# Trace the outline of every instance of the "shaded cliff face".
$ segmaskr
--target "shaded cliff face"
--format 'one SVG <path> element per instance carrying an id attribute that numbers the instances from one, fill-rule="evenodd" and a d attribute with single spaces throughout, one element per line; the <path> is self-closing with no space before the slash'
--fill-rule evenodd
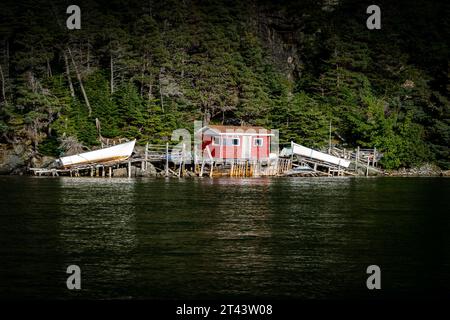
<path id="1" fill-rule="evenodd" d="M 67 2 L 59 1 L 39 5 L 32 1 L 19 2 L 6 0 L 0 6 L 0 143 L 12 150 L 12 144 L 24 144 L 25 164 L 37 155 L 58 156 L 60 152 L 67 152 L 63 141 L 72 141 L 90 147 L 97 145 L 99 134 L 108 138 L 126 137 L 159 144 L 170 138 L 172 130 L 182 127 L 190 128 L 194 119 L 214 123 L 259 125 L 280 129 L 282 144 L 292 141 L 319 148 L 328 143 L 328 127 L 331 119 L 333 135 L 349 148 L 359 145 L 376 148 L 386 153 L 386 167 L 412 166 L 424 161 L 434 161 L 444 167 L 450 165 L 449 152 L 450 139 L 448 42 L 450 37 L 447 17 L 448 6 L 425 1 L 405 2 L 379 1 L 382 11 L 382 30 L 369 31 L 366 26 L 368 2 L 336 0 L 310 1 L 229 1 L 221 0 L 199 1 L 88 1 L 80 3 L 82 18 L 81 30 L 66 30 L 65 25 Z"/>
<path id="2" fill-rule="evenodd" d="M 254 5 L 259 37 L 277 69 L 284 75 L 289 82 L 294 83 L 301 78 L 304 67 L 305 52 L 306 48 L 319 39 L 323 28 L 322 22 L 332 15 L 342 2 L 338 0 L 323 0 L 321 1 L 258 1 L 259 5 Z"/>
<path id="3" fill-rule="evenodd" d="M 293 82 L 301 76 L 301 71 L 302 63 L 300 58 L 300 54 L 304 25 L 303 27 L 302 13 L 293 17 L 286 14 L 285 9 L 279 8 L 274 8 L 270 6 L 264 6 L 258 12 L 256 16 L 258 23 L 258 27 L 259 35 L 274 64 L 279 71 L 285 76 L 288 81 Z"/>

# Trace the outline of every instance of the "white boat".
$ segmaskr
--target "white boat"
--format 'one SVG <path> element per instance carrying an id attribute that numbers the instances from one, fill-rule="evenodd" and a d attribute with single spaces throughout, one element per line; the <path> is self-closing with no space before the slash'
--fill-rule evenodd
<path id="1" fill-rule="evenodd" d="M 78 165 L 89 164 L 103 162 L 118 161 L 125 160 L 130 157 L 134 149 L 135 144 L 136 140 L 128 142 L 110 147 L 92 151 L 69 156 L 59 158 L 57 161 L 58 166 L 67 167 Z"/>
<path id="2" fill-rule="evenodd" d="M 316 150 L 308 148 L 298 144 L 291 142 L 291 148 L 293 153 L 298 155 L 316 160 L 318 160 L 336 165 L 338 165 L 345 168 L 348 168 L 350 164 L 350 161 L 345 159 L 340 158 L 335 156 L 320 152 Z"/>

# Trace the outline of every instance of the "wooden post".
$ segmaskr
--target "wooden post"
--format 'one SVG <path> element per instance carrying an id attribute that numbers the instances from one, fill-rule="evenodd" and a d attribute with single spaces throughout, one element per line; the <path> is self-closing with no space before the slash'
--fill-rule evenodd
<path id="1" fill-rule="evenodd" d="M 165 172 L 165 176 L 168 177 L 169 171 L 168 172 L 169 168 L 169 144 L 167 141 L 166 146 L 166 157 Z"/>
<path id="2" fill-rule="evenodd" d="M 128 173 L 128 178 L 131 178 L 131 161 L 128 161 L 128 171 L 127 169 Z"/>
<path id="3" fill-rule="evenodd" d="M 178 176 L 181 177 L 184 171 L 184 159 L 185 149 L 185 145 L 183 142 L 181 155 L 180 162 L 180 166 Z"/>
<path id="4" fill-rule="evenodd" d="M 112 168 L 113 167 L 109 166 L 109 176 L 111 179 L 112 175 Z"/>
<path id="5" fill-rule="evenodd" d="M 293 149 L 293 144 L 294 144 L 292 140 L 291 142 L 291 161 L 293 161 L 294 154 Z"/>
<path id="6" fill-rule="evenodd" d="M 210 177 L 214 176 L 213 175 L 214 161 L 212 161 L 211 164 L 210 173 Z"/>
<path id="7" fill-rule="evenodd" d="M 181 177 L 182 171 L 182 158 L 180 158 L 179 168 L 178 173 L 178 177 Z"/>
<path id="8" fill-rule="evenodd" d="M 146 172 L 147 168 L 148 154 L 148 145 L 149 145 L 147 141 L 145 148 L 145 165 L 144 163 L 145 168 L 143 168 Z"/>
<path id="9" fill-rule="evenodd" d="M 360 149 L 359 145 L 357 148 L 356 155 L 355 168 L 355 172 L 357 172 L 359 159 Z"/>
<path id="10" fill-rule="evenodd" d="M 377 159 L 376 154 L 377 156 L 377 150 L 375 146 L 374 148 L 373 159 L 372 163 L 375 168 L 377 162 L 376 157 Z"/>
<path id="11" fill-rule="evenodd" d="M 230 173 L 230 177 L 234 176 L 233 175 L 234 163 L 234 160 L 231 164 Z"/>
<path id="12" fill-rule="evenodd" d="M 203 159 L 200 172 L 200 177 L 204 176 L 203 175 L 205 163 L 205 160 Z"/>
<path id="13" fill-rule="evenodd" d="M 370 159 L 369 154 L 367 157 L 366 175 L 367 177 L 369 173 Z"/>

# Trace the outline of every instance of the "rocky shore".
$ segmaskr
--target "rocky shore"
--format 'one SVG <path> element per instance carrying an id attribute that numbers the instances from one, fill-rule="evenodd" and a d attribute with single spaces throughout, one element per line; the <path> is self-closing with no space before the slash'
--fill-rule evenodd
<path id="1" fill-rule="evenodd" d="M 391 176 L 395 177 L 400 176 L 422 176 L 426 177 L 427 176 L 431 177 L 446 176 L 450 176 L 450 170 L 443 170 L 433 164 L 428 163 L 422 165 L 418 167 L 410 168 L 403 168 L 396 170 L 386 170 L 385 173 L 386 176 Z"/>
<path id="2" fill-rule="evenodd" d="M 15 145 L 12 149 L 11 147 L 7 148 L 6 145 L 0 144 L 0 175 L 22 175 L 29 174 L 29 167 L 45 167 L 54 161 L 55 158 L 47 156 L 43 156 L 37 153 L 33 153 L 23 145 Z M 419 176 L 440 177 L 438 176 L 450 177 L 450 170 L 443 170 L 431 163 L 427 163 L 420 166 L 412 168 L 403 168 L 396 170 L 384 170 L 382 175 L 395 177 L 410 176 L 410 177 Z M 150 166 L 149 170 L 140 172 L 133 172 L 133 176 L 139 176 L 143 177 L 154 176 L 164 176 L 164 172 L 159 172 L 154 166 Z M 119 176 L 126 175 L 120 171 L 122 169 L 116 169 L 119 171 L 114 175 Z"/>

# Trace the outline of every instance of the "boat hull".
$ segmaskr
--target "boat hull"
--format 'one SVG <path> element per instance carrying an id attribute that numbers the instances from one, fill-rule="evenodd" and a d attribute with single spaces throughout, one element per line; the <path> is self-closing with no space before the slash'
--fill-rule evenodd
<path id="1" fill-rule="evenodd" d="M 337 157 L 312 149 L 303 146 L 292 142 L 292 152 L 295 154 L 305 157 L 329 163 L 340 166 L 345 168 L 349 168 L 350 162 L 351 161 Z"/>
<path id="2" fill-rule="evenodd" d="M 115 161 L 121 161 L 125 160 L 130 157 L 134 149 L 136 139 L 125 143 L 102 149 L 92 151 L 84 153 L 59 158 L 59 162 L 61 166 L 66 168 L 68 167 L 81 165 L 86 164 L 103 163 Z"/>

